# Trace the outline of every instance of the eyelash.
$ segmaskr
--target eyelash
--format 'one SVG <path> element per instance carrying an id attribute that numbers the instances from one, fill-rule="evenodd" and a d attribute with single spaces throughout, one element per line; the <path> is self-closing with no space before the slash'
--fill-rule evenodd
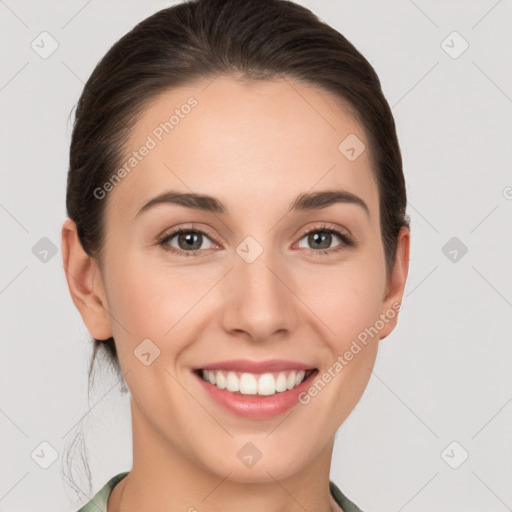
<path id="1" fill-rule="evenodd" d="M 356 247 L 358 243 L 348 235 L 342 232 L 337 229 L 331 228 L 325 225 L 322 225 L 303 233 L 299 240 L 301 240 L 309 234 L 318 232 L 334 234 L 338 236 L 341 240 L 341 243 L 336 247 L 329 249 L 321 249 L 317 250 L 313 249 L 309 249 L 315 256 L 328 255 L 337 252 L 346 248 Z M 215 242 L 215 238 L 206 230 L 201 230 L 193 228 L 179 228 L 169 233 L 165 233 L 158 238 L 158 244 L 163 247 L 166 251 L 187 257 L 194 256 L 199 252 L 204 251 L 200 249 L 188 251 L 177 249 L 167 244 L 174 237 L 182 233 L 192 233 L 205 235 Z"/>

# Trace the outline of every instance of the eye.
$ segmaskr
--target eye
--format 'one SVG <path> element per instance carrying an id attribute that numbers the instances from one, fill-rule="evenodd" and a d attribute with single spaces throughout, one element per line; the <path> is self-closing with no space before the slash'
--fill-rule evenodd
<path id="1" fill-rule="evenodd" d="M 199 229 L 182 227 L 174 230 L 169 233 L 165 233 L 159 238 L 158 243 L 165 250 L 180 256 L 199 256 L 202 250 L 210 249 L 218 244 L 212 242 L 213 236 L 207 232 Z M 299 247 L 304 248 L 301 242 L 304 240 L 312 247 L 307 247 L 314 256 L 333 253 L 348 247 L 355 247 L 357 243 L 347 234 L 338 229 L 322 225 L 305 233 L 299 241 Z M 333 242 L 333 234 L 334 236 L 334 241 L 339 240 L 338 244 L 334 247 L 330 247 Z M 203 245 L 206 241 L 206 247 Z"/>
<path id="2" fill-rule="evenodd" d="M 197 229 L 184 228 L 180 228 L 165 234 L 159 239 L 159 244 L 164 247 L 165 250 L 187 256 L 195 255 L 196 252 L 205 249 L 210 249 L 213 245 L 209 235 L 205 232 Z M 204 247 L 203 244 L 205 240 L 209 240 L 210 245 Z"/>
<path id="3" fill-rule="evenodd" d="M 313 253 L 318 253 L 327 254 L 341 250 L 346 247 L 352 247 L 356 245 L 354 240 L 348 235 L 337 229 L 331 228 L 327 226 L 321 226 L 305 233 L 299 242 L 299 247 L 304 247 L 301 243 L 302 240 L 306 239 L 306 244 L 310 244 Z M 338 238 L 341 242 L 337 244 L 334 248 L 330 248 L 333 241 L 333 234 L 335 239 Z"/>

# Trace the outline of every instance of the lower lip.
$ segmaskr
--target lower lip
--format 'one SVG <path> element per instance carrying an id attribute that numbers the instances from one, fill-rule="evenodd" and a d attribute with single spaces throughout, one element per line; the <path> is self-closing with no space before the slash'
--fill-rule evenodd
<path id="1" fill-rule="evenodd" d="M 225 389 L 221 389 L 202 379 L 197 373 L 193 372 L 205 391 L 220 405 L 235 415 L 255 420 L 272 418 L 281 415 L 299 403 L 299 395 L 310 387 L 312 381 L 319 371 L 315 370 L 311 375 L 298 386 L 290 390 L 282 392 L 277 392 L 273 395 L 244 395 L 231 392 Z"/>

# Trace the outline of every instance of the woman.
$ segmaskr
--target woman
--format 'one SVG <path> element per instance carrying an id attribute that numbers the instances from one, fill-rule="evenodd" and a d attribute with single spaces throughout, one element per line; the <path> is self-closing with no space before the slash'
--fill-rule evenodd
<path id="1" fill-rule="evenodd" d="M 103 349 L 124 378 L 130 392 L 133 440 L 133 468 L 112 478 L 81 511 L 131 512 L 137 510 L 263 511 L 360 511 L 329 478 L 335 433 L 363 394 L 376 358 L 379 340 L 390 334 L 396 324 L 409 264 L 409 223 L 400 151 L 393 118 L 376 73 L 363 56 L 340 34 L 302 6 L 280 0 L 201 0 L 182 3 L 152 15 L 119 40 L 96 66 L 78 102 L 70 150 L 67 198 L 68 218 L 62 228 L 63 261 L 71 296 L 94 340 L 93 358 Z"/>

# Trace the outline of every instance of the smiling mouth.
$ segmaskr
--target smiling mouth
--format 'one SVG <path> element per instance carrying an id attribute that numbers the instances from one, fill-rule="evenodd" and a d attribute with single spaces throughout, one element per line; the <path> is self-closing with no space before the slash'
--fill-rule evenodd
<path id="1" fill-rule="evenodd" d="M 199 369 L 194 371 L 201 379 L 220 389 L 223 389 L 239 395 L 268 396 L 288 391 L 293 389 L 300 385 L 314 374 L 318 373 L 317 368 L 306 370 L 285 370 L 277 372 L 255 373 L 220 370 L 211 370 Z"/>

